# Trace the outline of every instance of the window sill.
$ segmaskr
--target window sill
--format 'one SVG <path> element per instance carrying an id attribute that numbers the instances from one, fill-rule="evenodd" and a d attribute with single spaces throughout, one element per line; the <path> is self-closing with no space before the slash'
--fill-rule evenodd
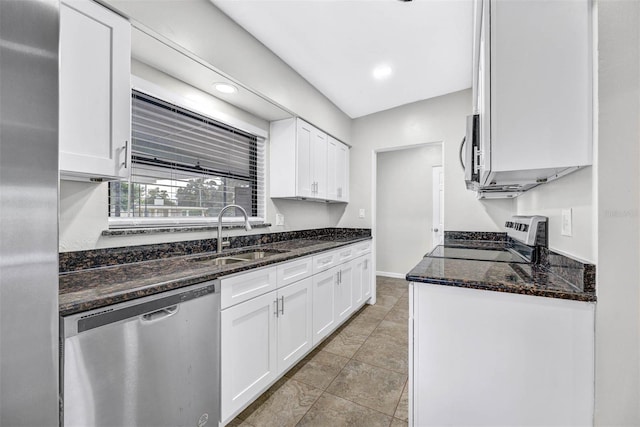
<path id="1" fill-rule="evenodd" d="M 202 226 L 192 225 L 194 226 L 185 226 L 163 227 L 159 226 L 151 227 L 123 228 L 103 230 L 101 234 L 103 236 L 118 236 L 141 235 L 172 233 L 197 232 L 202 232 L 217 231 L 217 225 L 213 226 L 212 225 Z M 238 223 L 236 224 L 223 224 L 222 228 L 226 230 L 235 229 L 244 229 L 244 223 Z M 271 223 L 251 223 L 251 227 L 254 229 L 271 227 Z"/>

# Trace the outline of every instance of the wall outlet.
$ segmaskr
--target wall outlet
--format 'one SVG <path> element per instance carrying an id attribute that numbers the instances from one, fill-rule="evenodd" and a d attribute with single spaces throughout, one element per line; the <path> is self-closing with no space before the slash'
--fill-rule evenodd
<path id="1" fill-rule="evenodd" d="M 283 214 L 277 213 L 276 214 L 276 219 L 275 217 L 276 226 L 284 226 L 284 220 L 285 222 L 284 216 Z"/>
<path id="2" fill-rule="evenodd" d="M 360 210 L 359 208 L 359 218 L 365 218 L 365 209 L 361 208 Z"/>
<path id="3" fill-rule="evenodd" d="M 561 235 L 572 237 L 572 209 L 570 208 L 568 209 L 562 209 L 561 220 Z"/>

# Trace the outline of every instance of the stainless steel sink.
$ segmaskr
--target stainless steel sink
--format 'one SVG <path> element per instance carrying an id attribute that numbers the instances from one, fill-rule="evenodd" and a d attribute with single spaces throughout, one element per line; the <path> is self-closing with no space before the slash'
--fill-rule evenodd
<path id="1" fill-rule="evenodd" d="M 217 254 L 200 257 L 192 258 L 188 261 L 210 265 L 218 266 L 251 261 L 261 259 L 285 252 L 286 251 L 272 250 L 256 250 L 254 251 L 244 252 L 221 257 L 218 257 Z"/>
<path id="2" fill-rule="evenodd" d="M 196 262 L 200 262 L 218 266 L 221 265 L 225 265 L 243 262 L 244 260 L 228 257 L 222 257 L 220 258 L 214 258 L 194 260 Z"/>
<path id="3" fill-rule="evenodd" d="M 267 257 L 282 253 L 281 251 L 265 250 L 259 250 L 257 251 L 247 252 L 238 254 L 230 255 L 229 258 L 235 259 L 239 259 L 245 261 L 261 259 Z"/>

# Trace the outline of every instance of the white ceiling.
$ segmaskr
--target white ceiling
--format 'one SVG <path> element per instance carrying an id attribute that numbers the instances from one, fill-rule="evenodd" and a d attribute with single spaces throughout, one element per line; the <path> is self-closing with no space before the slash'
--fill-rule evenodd
<path id="1" fill-rule="evenodd" d="M 393 0 L 211 0 L 215 5 L 292 67 L 350 117 L 355 118 L 409 103 L 465 89 L 471 87 L 472 30 L 472 0 L 415 0 L 408 2 Z M 393 68 L 392 76 L 384 80 L 375 80 L 372 74 L 373 68 L 381 64 L 387 64 Z"/>

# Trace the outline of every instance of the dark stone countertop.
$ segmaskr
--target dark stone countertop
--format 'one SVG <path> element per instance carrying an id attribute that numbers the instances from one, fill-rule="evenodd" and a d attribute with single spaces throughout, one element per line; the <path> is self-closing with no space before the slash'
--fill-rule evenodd
<path id="1" fill-rule="evenodd" d="M 216 257 L 216 252 L 206 252 L 193 255 L 179 256 L 73 271 L 59 274 L 59 315 L 64 316 L 150 295 L 219 278 L 225 276 L 329 250 L 343 246 L 371 239 L 371 235 L 354 235 L 352 236 L 317 236 L 263 244 L 224 251 L 220 256 L 227 256 L 252 250 L 266 250 L 287 251 L 253 261 L 249 261 L 221 266 L 212 265 L 205 262 L 194 262 L 198 259 Z"/>
<path id="2" fill-rule="evenodd" d="M 591 276 L 595 277 L 595 266 L 578 262 L 551 252 L 547 257 L 548 261 L 540 265 L 521 263 L 486 261 L 437 257 L 430 257 L 428 253 L 406 276 L 406 280 L 413 282 L 420 282 L 450 286 L 555 298 L 592 302 L 596 302 L 595 285 L 591 280 Z M 487 245 L 479 243 L 476 247 L 484 249 Z M 474 247 L 472 241 L 467 247 Z M 488 246 L 500 246 L 494 244 Z"/>

